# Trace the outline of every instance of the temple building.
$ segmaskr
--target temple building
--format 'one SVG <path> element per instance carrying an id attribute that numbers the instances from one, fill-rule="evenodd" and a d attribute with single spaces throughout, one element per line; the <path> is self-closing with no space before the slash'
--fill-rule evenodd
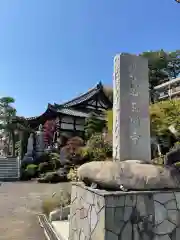
<path id="1" fill-rule="evenodd" d="M 104 111 L 112 108 L 112 102 L 105 92 L 105 89 L 100 81 L 95 87 L 91 89 L 87 92 L 69 101 L 62 104 L 55 104 L 57 103 L 51 104 L 49 103 L 46 110 L 42 115 L 34 117 L 29 118 L 17 117 L 18 122 L 26 120 L 28 124 L 32 129 L 36 130 L 40 124 L 44 125 L 47 120 L 56 120 L 56 122 L 59 134 L 65 134 L 69 137 L 77 135 L 83 137 L 84 133 L 85 120 L 93 113 L 97 118 L 104 119 Z"/>

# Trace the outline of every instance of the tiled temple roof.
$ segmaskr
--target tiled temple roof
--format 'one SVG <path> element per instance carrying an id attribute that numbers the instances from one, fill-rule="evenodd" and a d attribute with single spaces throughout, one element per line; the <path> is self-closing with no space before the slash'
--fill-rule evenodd
<path id="1" fill-rule="evenodd" d="M 87 113 L 80 111 L 72 109 L 67 108 L 63 108 L 56 111 L 62 114 L 73 116 L 79 117 L 86 118 L 90 117 L 91 113 Z M 95 116 L 99 119 L 104 120 L 103 116 L 97 116 L 99 115 Z"/>
<path id="2" fill-rule="evenodd" d="M 92 97 L 101 92 L 102 95 L 103 93 L 103 97 L 107 99 L 105 100 L 108 101 L 110 106 L 112 104 L 111 102 L 105 94 L 103 88 L 103 86 L 101 82 L 99 82 L 96 86 L 85 93 L 69 101 L 62 104 L 56 104 L 55 102 L 54 107 L 57 108 L 63 108 L 61 107 L 66 108 L 73 107 L 80 104 L 84 102 L 86 102 L 92 98 Z"/>
<path id="3" fill-rule="evenodd" d="M 90 116 L 90 113 L 84 112 L 83 111 L 78 109 L 74 109 L 74 108 L 82 103 L 85 103 L 92 98 L 97 94 L 100 93 L 102 97 L 102 100 L 106 101 L 110 107 L 111 106 L 113 105 L 104 92 L 103 86 L 101 82 L 99 82 L 95 87 L 91 89 L 87 92 L 75 98 L 70 101 L 66 102 L 62 104 L 58 104 L 54 103 L 53 105 L 49 103 L 47 108 L 45 112 L 38 116 L 30 117 L 26 118 L 21 116 L 15 117 L 14 121 L 21 122 L 26 121 L 35 122 L 33 121 L 38 121 L 43 118 L 45 117 L 45 118 L 51 114 L 56 115 L 54 114 L 58 113 L 66 115 L 74 116 L 78 117 L 87 118 Z M 104 119 L 103 116 L 96 115 L 100 119 Z"/>

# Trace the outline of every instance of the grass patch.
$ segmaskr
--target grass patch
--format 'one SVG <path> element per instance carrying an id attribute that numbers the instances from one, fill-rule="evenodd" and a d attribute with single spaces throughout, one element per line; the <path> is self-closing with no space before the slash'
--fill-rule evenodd
<path id="1" fill-rule="evenodd" d="M 49 213 L 54 210 L 58 208 L 67 206 L 69 205 L 71 200 L 71 196 L 70 193 L 62 191 L 60 193 L 56 193 L 51 196 L 48 197 L 43 200 L 42 205 L 42 212 L 47 216 L 49 216 Z"/>

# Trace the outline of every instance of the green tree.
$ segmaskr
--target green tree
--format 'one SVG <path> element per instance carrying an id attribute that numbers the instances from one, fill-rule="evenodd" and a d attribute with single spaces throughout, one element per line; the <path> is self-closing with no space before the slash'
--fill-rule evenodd
<path id="1" fill-rule="evenodd" d="M 88 140 L 93 134 L 102 132 L 105 126 L 105 121 L 97 118 L 94 114 L 90 114 L 92 115 L 86 120 L 85 127 L 85 135 Z"/>
<path id="2" fill-rule="evenodd" d="M 14 126 L 11 121 L 12 119 L 16 114 L 16 109 L 11 105 L 15 102 L 14 98 L 10 97 L 4 97 L 0 98 L 0 122 L 1 120 L 0 128 L 8 140 L 8 151 L 9 153 L 9 149 L 10 141 L 12 141 L 12 151 L 13 157 L 15 154 L 15 131 Z"/>
<path id="3" fill-rule="evenodd" d="M 169 132 L 168 128 L 172 125 L 175 127 L 178 132 L 180 132 L 180 100 L 176 99 L 177 100 L 168 100 L 160 102 L 154 103 L 156 104 L 151 104 L 149 108 L 150 110 L 150 117 L 151 129 L 151 133 L 152 135 L 161 136 L 165 136 L 169 134 Z M 113 114 L 112 110 L 107 112 L 107 122 L 108 130 L 112 132 L 113 124 Z"/>
<path id="4" fill-rule="evenodd" d="M 151 128 L 152 133 L 157 135 L 160 136 L 168 134 L 169 131 L 168 130 L 169 126 L 173 125 L 179 133 L 180 129 L 180 100 L 176 99 L 178 100 L 168 100 L 160 102 L 155 103 L 150 106 Z"/>
<path id="5" fill-rule="evenodd" d="M 149 86 L 151 102 L 153 102 L 155 92 L 154 91 L 154 87 L 169 80 L 170 78 L 174 78 L 178 76 L 180 72 L 180 50 L 178 50 L 171 52 L 167 52 L 163 50 L 159 50 L 157 51 L 153 51 L 143 52 L 139 55 L 144 57 L 148 59 L 149 75 Z M 112 101 L 113 101 L 113 91 L 112 87 L 110 87 L 104 86 L 104 91 L 107 97 Z"/>
<path id="6" fill-rule="evenodd" d="M 171 78 L 176 78 L 180 72 L 180 51 L 178 50 L 177 50 L 173 52 L 166 52 L 163 50 L 159 50 L 157 51 L 150 51 L 141 53 L 140 55 L 148 59 L 149 71 L 149 78 L 150 96 L 151 100 L 153 103 L 154 95 L 154 87 L 157 85 L 167 81 Z"/>
<path id="7" fill-rule="evenodd" d="M 24 118 L 16 116 L 17 117 L 12 118 L 12 123 L 11 121 L 12 126 L 18 133 L 18 138 L 15 145 L 15 150 L 18 154 L 20 157 L 21 160 L 25 154 L 27 150 L 27 146 L 28 140 L 30 133 L 35 133 L 35 132 L 30 126 L 27 120 Z"/>
<path id="8" fill-rule="evenodd" d="M 32 130 L 29 126 L 27 121 L 24 118 L 23 120 L 17 117 L 16 116 L 16 110 L 13 106 L 14 102 L 15 104 L 15 99 L 11 97 L 4 97 L 0 98 L 0 128 L 2 133 L 0 134 L 6 137 L 8 141 L 8 152 L 9 154 L 10 141 L 12 144 L 12 155 L 15 156 L 15 152 L 17 148 L 21 157 L 25 149 L 25 145 L 26 145 L 27 145 L 27 141 L 29 133 L 33 131 Z M 24 138 L 26 143 L 26 144 L 24 144 Z M 19 135 L 21 136 L 19 140 Z M 18 133 L 20 134 L 16 134 L 16 132 Z M 16 142 L 21 141 L 18 143 Z"/>
<path id="9" fill-rule="evenodd" d="M 108 132 L 112 133 L 113 129 L 113 111 L 112 110 L 108 110 L 106 114 L 107 126 Z"/>

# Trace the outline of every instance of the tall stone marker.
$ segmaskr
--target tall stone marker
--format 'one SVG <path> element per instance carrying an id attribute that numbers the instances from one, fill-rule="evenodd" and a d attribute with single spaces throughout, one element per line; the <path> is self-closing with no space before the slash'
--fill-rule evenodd
<path id="1" fill-rule="evenodd" d="M 113 156 L 114 160 L 124 161 L 125 160 L 143 160 L 147 162 L 151 162 L 150 134 L 149 102 L 149 91 L 148 68 L 148 60 L 142 57 L 134 55 L 126 54 L 120 54 L 115 56 L 114 60 L 113 93 Z"/>

